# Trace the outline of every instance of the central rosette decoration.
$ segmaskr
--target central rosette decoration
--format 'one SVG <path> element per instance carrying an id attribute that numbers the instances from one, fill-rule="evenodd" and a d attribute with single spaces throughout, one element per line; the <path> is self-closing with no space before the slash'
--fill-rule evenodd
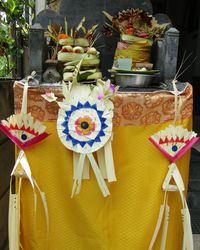
<path id="1" fill-rule="evenodd" d="M 76 120 L 75 125 L 76 123 L 76 130 L 77 134 L 82 135 L 90 135 L 95 129 L 95 124 L 92 119 L 92 118 L 88 116 L 83 116 L 85 117 L 80 117 Z"/>
<path id="2" fill-rule="evenodd" d="M 96 86 L 92 86 L 87 84 L 82 85 L 76 82 L 70 85 L 63 84 L 63 92 L 64 98 L 62 102 L 58 102 L 57 99 L 53 93 L 47 93 L 43 96 L 47 101 L 52 102 L 56 101 L 60 108 L 58 113 L 57 126 L 57 130 L 59 138 L 65 147 L 73 151 L 74 183 L 72 189 L 72 197 L 76 194 L 80 194 L 81 184 L 83 179 L 89 179 L 89 166 L 91 166 L 97 179 L 98 184 L 103 196 L 108 196 L 110 193 L 104 179 L 108 179 L 108 182 L 116 181 L 111 141 L 112 137 L 112 127 L 113 109 L 114 107 L 111 99 L 118 89 L 109 81 L 105 82 L 99 79 Z M 96 159 L 92 154 L 96 151 Z"/>
<path id="3" fill-rule="evenodd" d="M 66 105 L 66 107 L 60 109 L 59 114 L 59 118 L 57 123 L 58 133 L 60 138 L 62 142 L 66 147 L 79 153 L 90 153 L 96 151 L 106 143 L 110 137 L 112 132 L 112 112 L 107 112 L 103 103 L 95 103 L 91 100 L 83 100 L 82 102 L 80 101 L 76 104 L 71 102 L 71 105 Z"/>

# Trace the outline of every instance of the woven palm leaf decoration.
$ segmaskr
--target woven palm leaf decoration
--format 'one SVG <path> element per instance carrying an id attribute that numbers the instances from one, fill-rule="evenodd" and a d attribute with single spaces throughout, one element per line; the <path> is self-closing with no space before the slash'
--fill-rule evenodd
<path id="1" fill-rule="evenodd" d="M 168 203 L 168 196 L 170 191 L 173 196 L 173 192 L 178 192 L 180 196 L 182 206 L 181 213 L 183 225 L 183 233 L 182 250 L 194 250 L 190 215 L 185 196 L 185 189 L 183 180 L 180 172 L 177 165 L 176 166 L 176 161 L 182 157 L 199 139 L 194 131 L 189 131 L 181 125 L 176 125 L 178 114 L 180 111 L 181 104 L 182 102 L 180 93 L 176 86 L 178 77 L 182 75 L 193 63 L 195 61 L 195 57 L 191 64 L 184 69 L 183 68 L 184 65 L 191 56 L 193 54 L 189 54 L 186 58 L 186 54 L 184 53 L 183 59 L 177 72 L 172 83 L 174 98 L 174 117 L 173 124 L 158 132 L 148 138 L 154 146 L 169 160 L 169 169 L 165 178 L 162 185 L 162 189 L 164 193 L 164 200 L 161 206 L 156 226 L 148 249 L 150 250 L 154 249 L 154 245 L 158 236 L 158 234 L 162 226 L 163 227 L 160 250 L 165 250 L 166 246 L 168 227 L 170 211 L 170 207 Z"/>
<path id="2" fill-rule="evenodd" d="M 85 84 L 80 84 L 75 80 L 71 83 L 67 84 L 63 83 L 63 94 L 64 98 L 62 102 L 57 102 L 60 108 L 58 113 L 57 126 L 57 130 L 60 140 L 65 147 L 73 151 L 74 179 L 74 183 L 72 189 L 72 197 L 80 192 L 82 180 L 89 178 L 89 166 L 91 165 L 101 191 L 104 197 L 108 196 L 110 194 L 104 179 L 107 178 L 109 182 L 116 181 L 111 144 L 112 134 L 113 102 L 109 99 L 115 94 L 116 90 L 115 86 L 108 81 L 106 82 L 98 79 L 96 86 Z M 53 93 L 47 93 L 43 97 L 49 102 L 57 100 Z M 97 152 L 98 161 L 97 162 L 92 153 Z M 77 74 L 75 71 L 75 79 Z"/>
<path id="3" fill-rule="evenodd" d="M 48 219 L 48 210 L 45 195 L 45 193 L 41 191 L 36 181 L 32 175 L 30 166 L 28 160 L 26 156 L 25 149 L 45 139 L 48 135 L 45 131 L 46 127 L 39 122 L 40 121 L 35 121 L 31 114 L 32 113 L 27 113 L 27 103 L 28 81 L 34 76 L 30 76 L 24 84 L 23 98 L 21 112 L 18 114 L 14 114 L 9 117 L 5 120 L 2 120 L 0 124 L 0 129 L 4 132 L 7 137 L 9 137 L 20 150 L 18 156 L 11 174 L 11 181 L 14 176 L 18 180 L 18 184 L 14 194 L 12 191 L 10 184 L 9 209 L 9 250 L 16 250 L 20 249 L 20 194 L 22 185 L 22 181 L 24 178 L 29 180 L 30 184 L 31 184 L 34 196 L 34 211 L 36 214 L 37 200 L 37 193 L 39 193 L 44 209 L 45 216 L 46 220 L 47 232 L 48 233 L 49 224 Z"/>
<path id="4" fill-rule="evenodd" d="M 189 211 L 188 208 L 184 192 L 185 190 L 184 183 L 178 168 L 175 162 L 186 153 L 193 145 L 199 139 L 194 131 L 189 131 L 181 126 L 170 125 L 165 129 L 160 131 L 150 137 L 149 139 L 164 156 L 168 159 L 170 163 L 168 167 L 169 169 L 162 186 L 164 193 L 164 201 L 160 208 L 160 212 L 155 230 L 150 244 L 149 249 L 153 249 L 154 244 L 161 226 L 163 220 L 163 229 L 161 247 L 160 249 L 165 249 L 167 236 L 168 224 L 170 209 L 168 203 L 168 192 L 179 192 L 182 205 L 181 213 L 183 218 L 183 230 L 184 234 L 183 239 L 183 250 L 193 250 L 193 242 Z M 174 181 L 173 185 L 170 181 Z"/>

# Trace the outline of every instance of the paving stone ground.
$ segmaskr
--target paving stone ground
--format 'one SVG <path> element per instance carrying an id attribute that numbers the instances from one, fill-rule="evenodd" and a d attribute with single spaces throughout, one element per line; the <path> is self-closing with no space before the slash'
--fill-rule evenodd
<path id="1" fill-rule="evenodd" d="M 195 234 L 193 235 L 194 241 L 194 250 L 200 250 L 200 234 Z"/>

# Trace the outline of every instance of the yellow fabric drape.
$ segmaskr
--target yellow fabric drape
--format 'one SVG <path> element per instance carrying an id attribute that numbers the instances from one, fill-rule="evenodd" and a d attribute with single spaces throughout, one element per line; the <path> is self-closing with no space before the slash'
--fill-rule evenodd
<path id="1" fill-rule="evenodd" d="M 47 127 L 47 132 L 52 134 L 46 139 L 37 145 L 26 150 L 26 154 L 31 167 L 32 173 L 41 188 L 46 194 L 49 211 L 50 230 L 49 241 L 49 250 L 144 250 L 148 248 L 156 223 L 161 203 L 162 203 L 164 193 L 161 188 L 168 169 L 169 162 L 150 142 L 148 138 L 157 131 L 165 128 L 170 123 L 142 126 L 134 126 L 114 127 L 113 150 L 117 178 L 117 182 L 107 184 L 111 193 L 109 197 L 103 198 L 95 179 L 93 172 L 90 170 L 90 180 L 84 180 L 82 186 L 81 193 L 77 196 L 71 199 L 71 188 L 73 184 L 73 174 L 72 153 L 61 144 L 56 131 L 56 122 L 43 122 Z M 38 199 L 37 217 L 34 218 L 33 200 L 31 187 L 25 179 L 22 188 L 21 221 L 21 243 L 25 250 L 44 250 L 46 241 L 46 228 L 42 205 Z M 181 250 L 182 231 L 181 216 L 180 212 L 181 204 L 178 194 L 174 193 L 169 195 L 169 204 L 171 208 L 166 250 Z M 186 187 L 187 187 L 189 159 L 190 154 L 186 153 L 177 163 Z M 186 128 L 191 129 L 191 121 L 187 119 L 181 122 Z M 156 244 L 155 249 L 159 249 L 160 238 Z"/>

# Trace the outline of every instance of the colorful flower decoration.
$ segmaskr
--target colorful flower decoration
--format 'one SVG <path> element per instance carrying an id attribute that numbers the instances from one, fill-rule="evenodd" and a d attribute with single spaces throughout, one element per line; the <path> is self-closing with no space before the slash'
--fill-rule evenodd
<path id="1" fill-rule="evenodd" d="M 94 103 L 93 99 L 87 100 L 88 99 L 80 101 L 76 104 L 73 100 L 70 106 L 69 104 L 65 109 L 61 108 L 59 111 L 57 125 L 58 130 L 58 134 L 63 144 L 68 148 L 78 153 L 90 153 L 96 151 L 106 143 L 111 136 L 112 132 L 112 122 L 113 112 L 106 112 L 105 105 L 102 103 Z"/>
<path id="2" fill-rule="evenodd" d="M 150 243 L 149 250 L 153 249 L 156 240 L 163 221 L 163 229 L 161 246 L 162 250 L 166 248 L 166 242 L 168 227 L 169 213 L 170 209 L 168 203 L 168 192 L 179 192 L 181 200 L 182 206 L 181 212 L 183 219 L 183 249 L 193 249 L 193 240 L 191 227 L 190 216 L 184 192 L 185 190 L 183 181 L 181 175 L 175 162 L 182 156 L 191 148 L 193 144 L 197 142 L 198 138 L 196 133 L 192 131 L 189 131 L 181 126 L 176 126 L 170 125 L 165 129 L 160 131 L 150 137 L 149 139 L 156 147 L 170 162 L 169 169 L 162 186 L 162 188 L 165 194 L 163 203 L 161 206 L 160 211 L 154 233 L 152 239 Z"/>
<path id="3" fill-rule="evenodd" d="M 76 126 L 76 130 L 77 134 L 82 135 L 90 135 L 95 129 L 95 124 L 92 119 L 92 118 L 88 116 L 84 116 L 79 118 L 78 118 L 75 123 Z"/>
<path id="4" fill-rule="evenodd" d="M 63 82 L 63 92 L 64 100 L 61 102 L 57 102 L 60 107 L 58 114 L 57 125 L 58 136 L 65 147 L 73 151 L 74 179 L 74 184 L 72 190 L 72 197 L 80 192 L 81 184 L 85 172 L 88 180 L 89 176 L 89 166 L 87 163 L 87 157 L 93 170 L 103 196 L 108 196 L 110 193 L 105 182 L 104 178 L 111 182 L 116 180 L 111 144 L 112 132 L 113 104 L 110 100 L 117 90 L 109 81 L 105 82 L 98 80 L 96 86 L 86 85 L 87 84 L 82 85 L 77 82 L 75 78 L 73 82 L 67 85 Z M 47 94 L 43 96 L 49 102 L 56 97 L 52 94 Z M 93 155 L 93 152 L 97 152 L 98 163 Z M 74 74 L 76 75 L 79 71 L 81 61 Z"/>

